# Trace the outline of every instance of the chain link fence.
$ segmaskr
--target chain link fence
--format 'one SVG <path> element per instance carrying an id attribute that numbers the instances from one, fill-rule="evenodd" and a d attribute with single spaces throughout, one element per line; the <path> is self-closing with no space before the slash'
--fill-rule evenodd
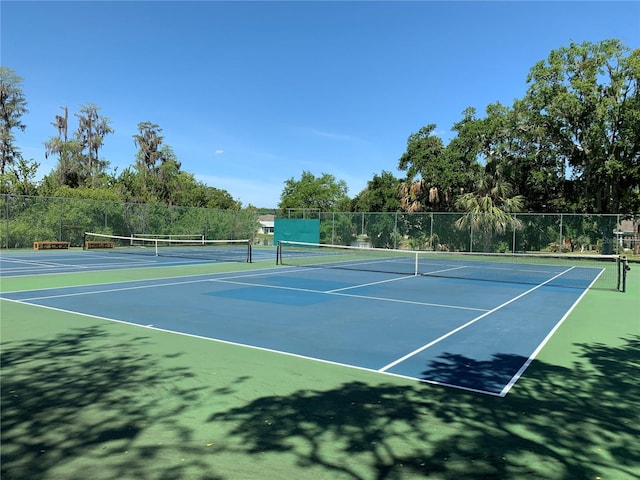
<path id="1" fill-rule="evenodd" d="M 573 252 L 609 254 L 640 253 L 640 215 L 530 214 L 515 214 L 507 222 L 481 218 L 466 218 L 464 213 L 401 213 L 321 212 L 317 210 L 293 209 L 277 215 L 282 218 L 320 219 L 320 243 L 369 246 L 381 248 L 477 252 Z M 73 246 L 81 246 L 84 231 L 116 235 L 148 234 L 159 235 L 203 235 L 207 239 L 256 239 L 260 227 L 258 213 L 252 210 L 225 210 L 114 202 L 69 198 L 2 195 L 0 199 L 0 247 L 4 249 L 31 248 L 34 241 L 68 241 Z"/>
<path id="2" fill-rule="evenodd" d="M 207 239 L 215 240 L 244 239 L 253 239 L 259 227 L 257 215 L 250 211 L 242 210 L 238 211 L 115 202 L 82 199 L 1 195 L 0 200 L 0 247 L 6 249 L 31 248 L 34 241 L 68 241 L 73 246 L 82 246 L 83 232 L 89 232 L 116 235 L 148 234 L 159 235 L 203 235 Z"/>
<path id="3" fill-rule="evenodd" d="M 640 247 L 640 215 L 535 214 L 513 214 L 509 222 L 501 224 L 491 219 L 466 218 L 464 213 L 352 213 L 301 211 L 291 210 L 285 213 L 288 218 L 320 218 L 320 243 L 368 246 L 381 248 L 475 252 L 521 253 L 530 252 L 573 252 L 611 254 L 633 253 L 637 254 Z"/>

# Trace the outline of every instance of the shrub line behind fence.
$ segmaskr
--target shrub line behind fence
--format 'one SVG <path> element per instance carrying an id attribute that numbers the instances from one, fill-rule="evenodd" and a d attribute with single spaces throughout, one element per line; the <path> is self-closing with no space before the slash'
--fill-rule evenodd
<path id="1" fill-rule="evenodd" d="M 480 215 L 472 216 L 461 213 L 419 213 L 321 212 L 317 210 L 288 210 L 282 218 L 320 219 L 320 243 L 401 249 L 479 252 L 569 252 L 611 254 L 640 253 L 640 215 L 621 215 L 519 213 L 500 219 Z M 83 231 L 117 235 L 148 234 L 160 235 L 199 234 L 210 240 L 250 238 L 264 243 L 269 236 L 261 235 L 259 215 L 253 210 L 228 210 L 116 202 L 69 198 L 2 195 L 0 199 L 0 247 L 4 249 L 31 248 L 34 241 L 64 241 L 75 247 L 81 246 Z"/>

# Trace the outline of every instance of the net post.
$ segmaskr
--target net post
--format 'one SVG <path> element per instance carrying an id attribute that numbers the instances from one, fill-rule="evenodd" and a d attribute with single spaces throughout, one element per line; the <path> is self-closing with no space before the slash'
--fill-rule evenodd
<path id="1" fill-rule="evenodd" d="M 623 293 L 626 292 L 626 281 L 627 273 L 630 269 L 630 268 L 627 257 L 625 256 L 626 257 L 622 257 L 622 283 L 620 291 Z"/>
<path id="2" fill-rule="evenodd" d="M 252 241 L 250 240 L 248 241 L 247 250 L 247 261 L 248 263 L 252 263 Z"/>
<path id="3" fill-rule="evenodd" d="M 281 257 L 282 253 L 281 246 L 281 241 L 278 241 L 277 245 L 276 254 L 276 265 L 282 265 L 282 261 Z"/>
<path id="4" fill-rule="evenodd" d="M 419 272 L 419 252 L 416 251 L 415 253 L 414 270 L 414 276 L 418 276 Z"/>
<path id="5" fill-rule="evenodd" d="M 87 232 L 83 232 L 82 241 L 82 246 L 83 250 L 87 250 L 86 246 L 87 244 Z"/>
<path id="6" fill-rule="evenodd" d="M 155 248 L 155 256 L 159 256 L 158 244 L 158 240 L 156 240 L 158 239 L 154 240 Z"/>

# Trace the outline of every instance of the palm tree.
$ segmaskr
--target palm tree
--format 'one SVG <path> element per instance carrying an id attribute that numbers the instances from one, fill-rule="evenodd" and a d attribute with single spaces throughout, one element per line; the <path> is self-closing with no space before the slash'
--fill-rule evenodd
<path id="1" fill-rule="evenodd" d="M 477 180 L 474 192 L 464 194 L 459 197 L 454 205 L 466 213 L 454 223 L 458 229 L 469 229 L 471 236 L 470 250 L 472 250 L 473 232 L 477 231 L 481 233 L 483 241 L 483 248 L 486 253 L 490 250 L 494 234 L 502 234 L 509 230 L 520 230 L 523 226 L 522 222 L 512 215 L 521 210 L 524 204 L 524 196 L 512 196 L 513 189 L 509 183 L 502 180 L 497 172 L 492 172 L 487 168 Z"/>

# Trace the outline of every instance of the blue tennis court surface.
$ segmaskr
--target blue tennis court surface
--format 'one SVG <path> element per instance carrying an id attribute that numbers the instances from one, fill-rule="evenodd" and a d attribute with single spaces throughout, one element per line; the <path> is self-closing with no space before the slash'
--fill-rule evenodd
<path id="1" fill-rule="evenodd" d="M 85 251 L 79 250 L 70 250 L 68 251 L 50 251 L 38 252 L 4 253 L 0 254 L 0 272 L 2 277 L 46 274 L 69 273 L 87 271 L 116 270 L 132 268 L 144 268 L 191 265 L 212 262 L 205 256 L 189 255 L 181 256 L 155 256 L 152 251 L 147 255 L 142 255 L 104 250 Z M 274 257 L 274 253 L 268 250 L 258 250 L 253 255 L 255 261 Z M 238 250 L 244 253 L 244 248 Z"/>
<path id="2" fill-rule="evenodd" d="M 567 287 L 552 281 L 563 273 L 552 272 L 537 284 L 477 281 L 467 278 L 444 278 L 346 270 L 282 266 L 242 272 L 3 293 L 5 299 L 183 334 L 249 346 L 493 395 L 504 396 L 598 275 L 596 268 L 583 288 Z M 122 268 L 113 255 L 88 252 L 69 253 L 65 255 L 49 254 L 30 257 L 2 258 L 2 275 L 18 275 L 38 269 L 63 272 L 93 269 Z M 166 266 L 178 261 L 128 257 L 124 260 L 128 268 L 148 265 L 154 260 Z M 72 255 L 83 256 L 83 262 L 73 259 Z"/>

